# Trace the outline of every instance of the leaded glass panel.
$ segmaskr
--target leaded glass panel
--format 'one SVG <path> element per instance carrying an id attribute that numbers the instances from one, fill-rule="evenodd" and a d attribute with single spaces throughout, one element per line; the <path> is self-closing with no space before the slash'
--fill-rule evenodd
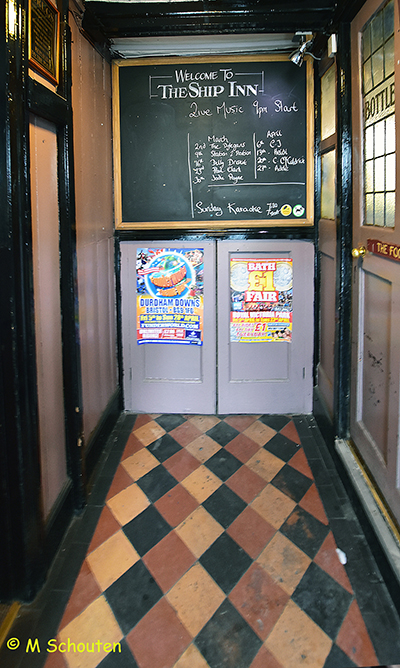
<path id="1" fill-rule="evenodd" d="M 395 211 L 396 158 L 395 133 L 394 40 L 394 0 L 390 0 L 388 4 L 374 16 L 364 29 L 362 34 L 364 134 L 364 225 L 373 225 L 381 227 L 394 227 Z"/>

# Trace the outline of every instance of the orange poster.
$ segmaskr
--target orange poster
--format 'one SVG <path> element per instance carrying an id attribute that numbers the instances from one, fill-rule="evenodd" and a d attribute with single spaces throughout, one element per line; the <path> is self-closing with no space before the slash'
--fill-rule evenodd
<path id="1" fill-rule="evenodd" d="M 203 289 L 204 253 L 203 249 L 170 249 L 140 248 L 137 252 L 136 274 L 137 280 L 137 343 L 166 343 L 203 345 Z"/>
<path id="2" fill-rule="evenodd" d="M 293 267 L 291 258 L 281 257 L 277 258 L 232 258 L 230 265 L 230 283 L 231 301 L 230 324 L 230 342 L 257 343 L 270 341 L 281 342 L 290 342 L 292 335 L 292 303 L 293 281 Z"/>

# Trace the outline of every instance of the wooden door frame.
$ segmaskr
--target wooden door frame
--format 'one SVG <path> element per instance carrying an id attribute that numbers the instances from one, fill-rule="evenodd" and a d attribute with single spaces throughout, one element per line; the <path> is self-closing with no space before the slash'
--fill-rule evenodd
<path id="1" fill-rule="evenodd" d="M 14 36 L 8 36 L 4 11 L 1 15 L 2 28 L 0 78 L 2 82 L 0 115 L 6 129 L 0 140 L 0 168 L 5 178 L 0 180 L 5 210 L 0 229 L 1 274 L 2 278 L 1 305 L 1 329 L 2 363 L 0 382 L 4 390 L 1 410 L 3 419 L 0 428 L 0 486 L 4 507 L 0 517 L 0 528 L 7 541 L 0 555 L 0 599 L 5 601 L 17 598 L 24 601 L 32 600 L 43 582 L 48 568 L 74 512 L 79 511 L 85 503 L 82 449 L 79 440 L 82 436 L 82 411 L 79 342 L 77 327 L 77 299 L 73 151 L 71 92 L 71 43 L 68 0 L 61 0 L 61 72 L 57 93 L 30 78 L 28 65 L 27 30 L 28 4 L 26 0 L 16 0 L 15 10 L 22 23 L 16 24 Z M 67 469 L 70 482 L 58 499 L 46 521 L 43 516 L 41 496 L 40 446 L 38 424 L 31 217 L 29 122 L 30 112 L 53 123 L 57 126 L 58 180 L 60 244 L 60 290 L 62 326 L 64 395 Z"/>
<path id="2" fill-rule="evenodd" d="M 351 251 L 352 247 L 353 197 L 352 174 L 352 120 L 351 69 L 351 36 L 350 23 L 341 23 L 338 35 L 338 50 L 336 62 L 337 70 L 337 134 L 338 138 L 337 147 L 337 251 L 336 280 L 336 315 L 337 321 L 336 332 L 335 365 L 334 421 L 335 435 L 340 438 L 348 438 L 350 431 L 350 393 L 351 371 L 351 330 L 352 260 Z"/>

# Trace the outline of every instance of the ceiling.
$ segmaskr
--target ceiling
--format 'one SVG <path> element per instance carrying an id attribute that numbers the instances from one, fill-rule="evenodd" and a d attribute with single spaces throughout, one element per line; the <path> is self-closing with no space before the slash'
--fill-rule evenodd
<path id="1" fill-rule="evenodd" d="M 169 0 L 162 2 L 155 0 L 127 0 L 123 1 L 86 0 L 82 26 L 95 43 L 107 42 L 115 56 L 127 57 L 141 55 L 150 55 L 149 49 L 155 54 L 164 55 L 164 44 L 171 41 L 165 38 L 175 37 L 176 56 L 189 48 L 188 37 L 192 38 L 190 44 L 190 51 L 196 54 L 196 43 L 203 44 L 206 36 L 206 51 L 203 46 L 201 52 L 215 51 L 217 46 L 222 47 L 229 42 L 232 52 L 232 34 L 237 45 L 236 51 L 242 49 L 254 51 L 265 50 L 286 50 L 293 48 L 292 37 L 298 31 L 312 32 L 321 39 L 337 31 L 340 24 L 352 19 L 365 0 L 281 0 L 273 2 L 269 0 Z"/>

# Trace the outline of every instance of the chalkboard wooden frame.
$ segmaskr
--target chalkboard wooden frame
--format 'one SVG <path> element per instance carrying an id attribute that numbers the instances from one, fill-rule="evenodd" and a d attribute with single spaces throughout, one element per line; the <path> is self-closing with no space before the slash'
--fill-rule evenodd
<path id="1" fill-rule="evenodd" d="M 113 62 L 113 103 L 115 222 L 117 230 L 158 230 L 163 229 L 214 230 L 279 227 L 308 227 L 314 225 L 314 144 L 313 69 L 311 59 L 306 58 L 302 68 L 297 68 L 286 55 L 205 56 L 181 58 L 153 58 L 117 60 Z M 261 125 L 269 113 L 275 129 L 267 131 L 265 123 L 260 134 L 266 141 L 234 143 L 229 141 L 230 124 L 224 136 L 214 136 L 205 124 L 207 141 L 204 149 L 191 139 L 186 123 L 192 125 L 189 114 L 204 113 L 199 122 L 207 124 L 215 112 L 231 122 L 230 109 L 243 123 L 246 118 L 245 104 Z M 154 146 L 153 129 L 157 133 L 159 124 L 167 126 L 162 137 L 173 153 L 183 136 L 173 137 L 174 123 L 182 127 L 188 138 L 185 156 L 187 188 L 182 188 L 182 179 L 175 185 L 173 179 L 176 162 L 166 160 L 159 170 L 159 179 L 167 181 L 173 186 L 163 191 L 161 181 L 153 187 L 153 180 L 144 181 L 144 173 L 153 171 L 160 166 L 145 163 L 154 159 L 148 145 Z M 296 83 L 289 89 L 304 91 L 300 106 L 296 101 L 271 98 L 268 110 L 260 104 L 257 84 L 241 83 L 248 77 L 257 75 L 246 71 L 252 68 L 260 69 L 260 63 L 265 64 L 265 70 L 256 74 L 263 78 L 259 88 L 264 96 L 266 67 L 270 77 L 283 75 Z M 228 158 L 216 158 L 227 145 L 236 147 L 235 160 L 230 160 L 229 169 L 249 173 L 250 162 L 254 162 L 254 182 L 239 184 L 245 175 L 227 174 Z M 277 185 L 287 192 L 287 201 L 275 202 L 277 196 L 269 196 L 270 202 L 259 206 L 246 199 L 249 192 L 261 192 L 260 185 L 265 186 L 263 193 L 277 193 Z M 268 168 L 273 179 L 281 179 L 274 171 L 286 170 L 289 179 L 301 175 L 302 180 L 273 183 L 259 183 L 264 176 L 257 171 Z M 209 193 L 235 192 L 234 202 L 216 204 L 198 188 L 207 188 Z M 228 176 L 234 181 L 221 184 L 193 185 L 196 179 L 211 181 L 202 177 L 208 171 L 210 177 L 227 181 Z M 163 83 L 165 66 L 173 66 L 176 87 Z M 228 107 L 219 97 L 222 88 L 229 90 L 235 102 L 244 102 Z M 301 142 L 305 153 L 295 156 L 284 142 Z M 164 216 L 162 199 L 168 189 L 167 199 L 172 213 Z M 173 209 L 183 191 L 191 206 L 176 204 L 177 216 Z M 185 102 L 185 115 L 176 120 L 180 103 Z M 276 128 L 278 115 L 284 125 L 284 132 Z M 175 104 L 175 108 L 166 119 L 161 115 Z M 240 84 L 229 84 L 230 71 Z M 161 148 L 155 160 L 163 160 Z M 252 153 L 249 159 L 236 156 Z M 152 126 L 146 117 L 152 113 Z M 130 204 L 123 207 L 123 199 Z M 143 191 L 148 194 L 145 203 Z M 143 92 L 146 79 L 147 92 Z M 289 116 L 291 125 L 287 126 Z"/>

